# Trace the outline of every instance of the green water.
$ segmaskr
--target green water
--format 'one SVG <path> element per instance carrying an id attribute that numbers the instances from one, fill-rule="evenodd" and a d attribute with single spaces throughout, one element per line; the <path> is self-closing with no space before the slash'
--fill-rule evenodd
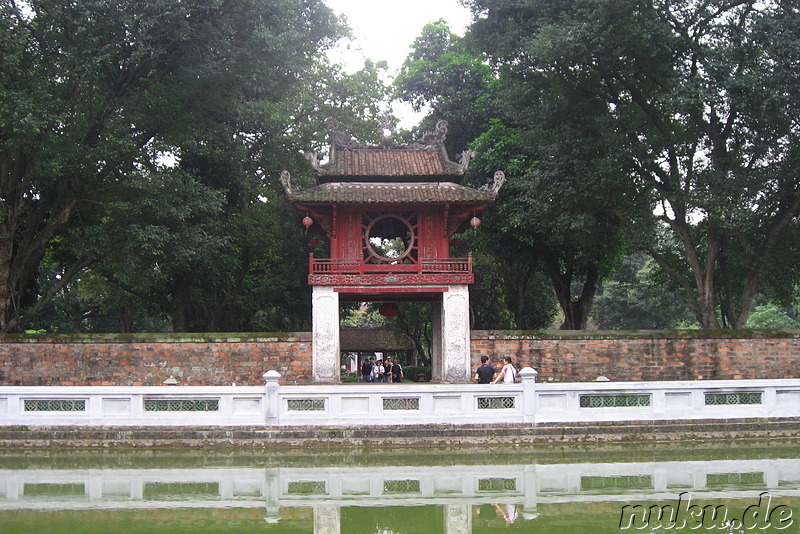
<path id="1" fill-rule="evenodd" d="M 404 452 L 390 451 L 347 451 L 310 455 L 301 452 L 277 454 L 184 453 L 157 451 L 133 453 L 56 453 L 0 454 L 0 534 L 33 533 L 179 534 L 184 533 L 448 534 L 520 532 L 564 534 L 634 532 L 726 532 L 730 534 L 800 532 L 800 448 L 793 444 L 759 443 L 745 446 L 725 443 L 671 449 L 632 447 L 609 449 L 516 449 L 502 452 L 449 450 Z"/>

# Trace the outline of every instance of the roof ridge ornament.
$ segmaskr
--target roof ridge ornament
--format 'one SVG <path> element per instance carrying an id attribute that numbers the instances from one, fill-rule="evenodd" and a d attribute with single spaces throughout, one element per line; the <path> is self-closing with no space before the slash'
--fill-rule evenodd
<path id="1" fill-rule="evenodd" d="M 363 148 L 352 136 L 352 135 L 343 131 L 339 122 L 334 119 L 328 119 L 326 125 L 329 131 L 333 145 L 348 149 Z"/>
<path id="2" fill-rule="evenodd" d="M 459 170 L 463 172 L 467 171 L 471 160 L 477 155 L 476 151 L 472 150 L 466 150 L 461 152 L 458 158 L 459 164 Z"/>
<path id="3" fill-rule="evenodd" d="M 313 150 L 308 152 L 301 152 L 305 158 L 309 161 L 312 167 L 316 171 L 321 171 L 322 169 L 319 156 Z"/>
<path id="4" fill-rule="evenodd" d="M 290 195 L 296 192 L 300 192 L 303 188 L 299 186 L 295 180 L 293 180 L 288 170 L 283 170 L 280 175 L 280 181 L 286 193 L 286 194 Z"/>
<path id="5" fill-rule="evenodd" d="M 444 120 L 441 120 L 436 123 L 436 129 L 425 133 L 420 140 L 410 145 L 409 148 L 416 149 L 435 149 L 443 145 L 447 135 L 448 129 L 448 122 Z"/>
<path id="6" fill-rule="evenodd" d="M 501 170 L 497 170 L 494 174 L 493 178 L 493 182 L 490 184 L 486 184 L 480 187 L 479 191 L 485 191 L 497 194 L 505 182 L 506 178 L 504 172 Z"/>

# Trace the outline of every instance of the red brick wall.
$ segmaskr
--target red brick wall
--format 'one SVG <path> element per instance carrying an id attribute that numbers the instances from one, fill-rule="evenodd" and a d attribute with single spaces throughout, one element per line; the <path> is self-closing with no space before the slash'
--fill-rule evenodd
<path id="1" fill-rule="evenodd" d="M 800 378 L 800 331 L 795 331 L 645 332 L 628 333 L 594 332 L 561 334 L 557 332 L 535 333 L 474 331 L 472 336 L 471 353 L 473 365 L 478 365 L 481 355 L 488 355 L 495 367 L 500 367 L 503 356 L 511 356 L 517 367 L 531 366 L 539 372 L 538 381 L 570 382 L 575 381 L 590 381 L 601 376 L 617 381 L 700 380 Z"/>
<path id="2" fill-rule="evenodd" d="M 114 335 L 0 336 L 0 385 L 159 385 L 172 374 L 182 385 L 261 385 L 263 372 L 275 370 L 282 374 L 282 384 L 309 384 L 311 373 L 311 335 L 307 333 L 282 334 L 198 335 Z M 488 355 L 496 367 L 501 365 L 503 356 L 510 355 L 517 366 L 529 365 L 539 370 L 539 381 L 590 381 L 601 375 L 617 381 L 636 380 L 679 380 L 757 378 L 800 378 L 800 331 L 686 332 L 586 333 L 473 331 L 471 345 L 473 366 L 477 366 L 481 355 Z"/>
<path id="3" fill-rule="evenodd" d="M 264 385 L 262 375 L 269 370 L 277 370 L 282 376 L 282 384 L 308 383 L 311 375 L 311 335 L 307 333 L 279 334 L 275 337 L 259 337 L 245 334 L 235 337 L 195 338 L 173 335 L 143 335 L 121 336 L 117 335 L 9 336 L 0 339 L 0 385 L 161 385 L 171 374 L 183 385 Z"/>

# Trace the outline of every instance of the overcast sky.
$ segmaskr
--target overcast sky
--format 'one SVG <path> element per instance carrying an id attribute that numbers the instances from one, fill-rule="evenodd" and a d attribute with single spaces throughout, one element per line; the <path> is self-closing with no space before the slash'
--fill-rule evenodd
<path id="1" fill-rule="evenodd" d="M 343 64 L 351 72 L 360 69 L 367 58 L 375 61 L 386 60 L 389 67 L 389 74 L 394 77 L 408 54 L 411 46 L 425 24 L 441 19 L 446 20 L 454 33 L 462 35 L 471 18 L 469 10 L 459 4 L 458 0 L 324 0 L 336 12 L 346 17 L 354 35 L 354 40 L 332 54 L 332 59 Z M 408 128 L 414 125 L 420 119 L 409 108 L 395 104 L 394 110 L 401 120 L 400 126 Z"/>
<path id="2" fill-rule="evenodd" d="M 325 0 L 326 4 L 339 14 L 345 15 L 353 29 L 355 41 L 350 48 L 355 56 L 359 54 L 363 66 L 363 59 L 386 60 L 392 73 L 398 70 L 407 55 L 414 40 L 420 33 L 424 24 L 445 18 L 453 32 L 462 35 L 470 19 L 470 12 L 455 0 Z"/>

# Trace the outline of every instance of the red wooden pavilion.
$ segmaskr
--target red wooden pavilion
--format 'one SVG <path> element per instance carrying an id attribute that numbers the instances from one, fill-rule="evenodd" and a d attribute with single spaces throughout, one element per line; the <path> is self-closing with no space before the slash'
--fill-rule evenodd
<path id="1" fill-rule="evenodd" d="M 463 151 L 458 164 L 450 160 L 444 146 L 448 123 L 440 120 L 435 131 L 427 134 L 417 143 L 396 146 L 387 138 L 378 146 L 362 145 L 339 132 L 334 132 L 329 161 L 322 165 L 313 153 L 308 158 L 316 172 L 316 186 L 303 189 L 294 185 L 287 170 L 282 173 L 281 180 L 287 195 L 310 232 L 326 235 L 330 246 L 330 258 L 309 258 L 309 284 L 313 286 L 313 378 L 319 382 L 337 382 L 339 375 L 339 304 L 343 301 L 392 303 L 401 300 L 430 300 L 434 327 L 433 380 L 441 382 L 466 382 L 470 378 L 468 285 L 474 282 L 471 258 L 450 258 L 450 237 L 480 223 L 477 215 L 493 202 L 505 179 L 502 171 L 496 171 L 493 184 L 477 189 L 460 185 L 474 152 Z"/>

